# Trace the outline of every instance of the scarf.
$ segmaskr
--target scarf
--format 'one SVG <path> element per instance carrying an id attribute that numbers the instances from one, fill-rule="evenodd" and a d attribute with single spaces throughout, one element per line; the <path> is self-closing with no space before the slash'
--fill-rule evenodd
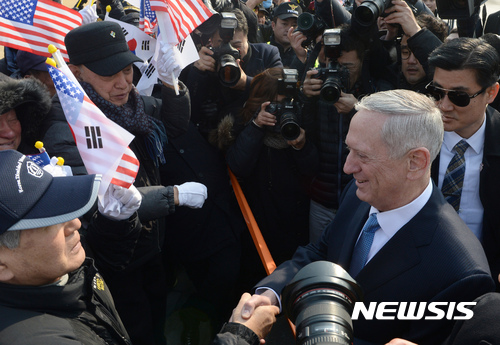
<path id="1" fill-rule="evenodd" d="M 89 83 L 79 82 L 89 97 L 94 103 L 105 115 L 105 116 L 136 136 L 140 136 L 144 137 L 145 144 L 149 155 L 157 167 L 161 164 L 165 164 L 165 159 L 163 151 L 164 146 L 167 142 L 166 130 L 162 122 L 155 118 L 146 114 L 143 100 L 137 91 L 134 86 L 129 95 L 127 103 L 121 106 L 118 106 L 106 100 L 99 95 Z"/>

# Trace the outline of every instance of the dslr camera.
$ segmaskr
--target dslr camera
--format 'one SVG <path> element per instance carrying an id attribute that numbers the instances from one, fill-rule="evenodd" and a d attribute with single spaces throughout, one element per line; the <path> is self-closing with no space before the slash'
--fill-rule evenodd
<path id="1" fill-rule="evenodd" d="M 392 0 L 364 0 L 355 10 L 353 15 L 355 22 L 364 27 L 369 27 L 373 25 L 376 21 L 379 16 L 385 17 L 389 14 L 384 11 L 393 6 Z M 415 17 L 419 14 L 426 13 L 433 14 L 425 5 L 422 0 L 405 0 L 408 5 L 413 12 Z"/>
<path id="2" fill-rule="evenodd" d="M 302 47 L 306 47 L 310 45 L 315 40 L 317 36 L 321 35 L 327 26 L 323 19 L 318 15 L 307 12 L 303 12 L 297 19 L 297 28 L 293 31 L 299 31 L 303 33 L 307 37 L 308 38 L 301 43 Z"/>
<path id="3" fill-rule="evenodd" d="M 323 84 L 321 88 L 320 95 L 321 99 L 333 103 L 337 102 L 341 95 L 342 90 L 347 90 L 349 86 L 349 72 L 347 68 L 338 63 L 338 59 L 341 53 L 340 45 L 341 39 L 340 33 L 341 29 L 337 28 L 325 30 L 323 34 L 323 41 L 325 56 L 330 59 L 327 67 L 318 69 L 318 72 L 315 77 L 323 80 Z"/>
<path id="4" fill-rule="evenodd" d="M 300 127 L 297 114 L 298 112 L 298 107 L 294 99 L 297 90 L 298 78 L 298 71 L 295 69 L 284 69 L 283 72 L 284 78 L 278 80 L 278 95 L 283 95 L 286 97 L 280 102 L 272 102 L 266 107 L 266 111 L 276 116 L 277 124 L 271 129 L 274 131 L 280 133 L 285 140 L 294 140 L 298 138 L 300 134 Z"/>
<path id="5" fill-rule="evenodd" d="M 335 345 L 353 345 L 353 329 L 351 316 L 355 303 L 362 300 L 363 294 L 361 287 L 349 275 L 343 268 L 336 264 L 326 261 L 316 261 L 302 268 L 285 288 L 282 293 L 283 306 L 285 314 L 296 326 L 296 345 L 325 345 L 330 344 Z"/>
<path id="6" fill-rule="evenodd" d="M 235 14 L 230 12 L 222 12 L 220 25 L 219 34 L 223 42 L 219 47 L 213 49 L 214 54 L 212 55 L 216 62 L 216 72 L 222 85 L 229 87 L 236 85 L 241 76 L 240 68 L 236 60 L 240 58 L 240 52 L 229 43 L 233 39 L 234 31 L 238 23 Z"/>

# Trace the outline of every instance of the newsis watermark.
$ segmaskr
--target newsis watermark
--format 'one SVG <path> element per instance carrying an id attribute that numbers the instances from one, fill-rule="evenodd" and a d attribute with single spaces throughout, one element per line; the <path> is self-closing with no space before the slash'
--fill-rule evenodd
<path id="1" fill-rule="evenodd" d="M 356 302 L 352 314 L 352 320 L 357 320 L 361 316 L 367 320 L 440 320 L 444 319 L 453 320 L 467 320 L 472 318 L 474 314 L 470 308 L 476 305 L 477 302 L 396 302 L 370 302 L 367 306 L 362 302 Z"/>

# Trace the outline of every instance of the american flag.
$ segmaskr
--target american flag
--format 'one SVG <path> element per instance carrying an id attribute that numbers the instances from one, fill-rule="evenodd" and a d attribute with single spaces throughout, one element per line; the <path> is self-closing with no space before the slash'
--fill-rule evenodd
<path id="1" fill-rule="evenodd" d="M 69 31 L 82 24 L 82 17 L 78 12 L 51 0 L 0 0 L 0 45 L 31 52 L 38 55 L 46 56 L 50 56 L 47 49 L 49 44 L 55 45 L 61 52 L 65 60 L 69 61 L 64 43 L 64 38 Z"/>
<path id="2" fill-rule="evenodd" d="M 150 1 L 148 0 L 141 0 L 140 15 L 139 28 L 147 34 L 152 34 L 156 25 L 156 16 L 155 12 L 151 9 Z"/>
<path id="3" fill-rule="evenodd" d="M 205 6 L 201 0 L 150 0 L 151 9 L 158 12 L 163 12 L 167 13 L 170 24 L 172 27 L 177 40 L 176 44 L 183 40 L 197 27 L 210 17 L 213 13 Z"/>
<path id="4" fill-rule="evenodd" d="M 57 91 L 58 96 L 80 154 L 89 174 L 102 174 L 103 177 L 98 195 L 103 196 L 110 182 L 128 189 L 134 181 L 139 168 L 139 162 L 133 152 L 128 146 L 133 139 L 133 135 L 106 117 L 96 105 L 90 100 L 81 87 L 69 73 L 72 73 L 66 65 L 58 67 L 47 66 Z"/>

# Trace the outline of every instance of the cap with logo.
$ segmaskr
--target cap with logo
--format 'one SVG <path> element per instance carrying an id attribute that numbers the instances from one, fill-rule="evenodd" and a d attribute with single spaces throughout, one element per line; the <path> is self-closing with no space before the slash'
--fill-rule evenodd
<path id="1" fill-rule="evenodd" d="M 302 12 L 301 6 L 296 3 L 292 2 L 286 2 L 281 4 L 275 9 L 274 13 L 274 17 L 276 17 L 283 20 L 290 18 L 298 18 L 298 17 Z"/>
<path id="2" fill-rule="evenodd" d="M 129 65 L 135 62 L 143 62 L 141 59 L 131 52 L 121 28 L 118 23 L 110 21 L 100 21 L 83 25 L 72 30 L 67 34 L 64 40 L 71 64 L 78 65 L 82 64 L 93 72 L 101 76 L 110 76 L 119 72 Z"/>
<path id="3" fill-rule="evenodd" d="M 81 216 L 91 209 L 95 202 L 101 178 L 101 175 L 91 175 L 60 177 L 54 177 L 28 158 L 17 151 L 11 150 L 0 151 L 0 235 L 7 231 L 31 229 L 49 226 L 66 222 Z"/>

